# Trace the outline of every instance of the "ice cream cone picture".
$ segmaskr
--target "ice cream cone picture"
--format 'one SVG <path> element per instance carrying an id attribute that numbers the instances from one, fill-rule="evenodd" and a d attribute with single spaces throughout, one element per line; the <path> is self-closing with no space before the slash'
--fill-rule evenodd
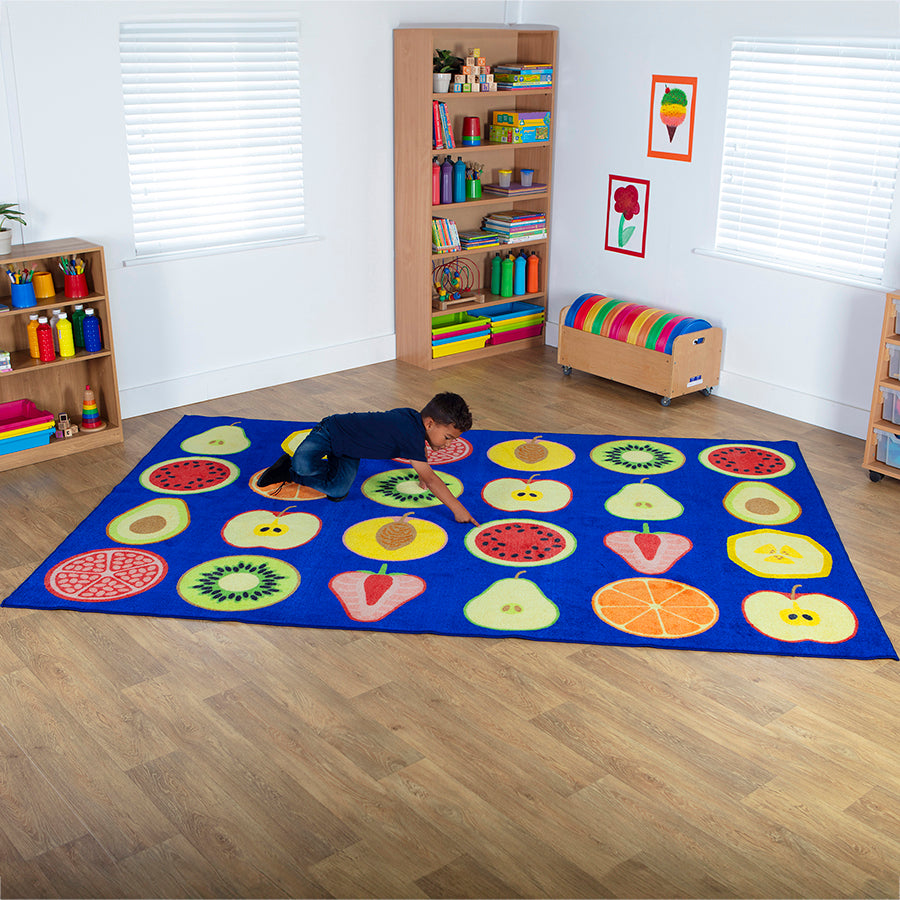
<path id="1" fill-rule="evenodd" d="M 649 115 L 648 156 L 690 162 L 692 155 L 693 136 L 697 94 L 697 78 L 685 76 L 653 75 L 652 80 Z"/>
<path id="2" fill-rule="evenodd" d="M 687 111 L 687 95 L 680 89 L 670 89 L 667 85 L 661 99 L 659 114 L 661 120 L 666 126 L 670 144 L 678 127 L 685 119 Z"/>
<path id="3" fill-rule="evenodd" d="M 86 385 L 84 393 L 82 419 L 81 429 L 89 431 L 92 430 L 103 430 L 107 424 L 100 419 L 95 397 L 90 385 Z"/>

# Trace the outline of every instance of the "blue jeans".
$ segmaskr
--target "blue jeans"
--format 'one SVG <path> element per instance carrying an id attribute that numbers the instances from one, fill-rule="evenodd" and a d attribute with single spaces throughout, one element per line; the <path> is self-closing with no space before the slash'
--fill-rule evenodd
<path id="1" fill-rule="evenodd" d="M 338 500 L 347 495 L 358 471 L 359 459 L 334 454 L 331 447 L 332 441 L 327 424 L 327 420 L 322 420 L 295 450 L 291 463 L 293 481 L 319 491 Z"/>

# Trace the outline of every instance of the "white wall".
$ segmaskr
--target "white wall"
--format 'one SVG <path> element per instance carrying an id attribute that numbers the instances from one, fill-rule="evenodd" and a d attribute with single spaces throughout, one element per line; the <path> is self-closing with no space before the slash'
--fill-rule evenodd
<path id="1" fill-rule="evenodd" d="M 722 0 L 716 2 L 557 2 L 527 0 L 524 13 L 532 20 L 560 28 L 550 290 L 551 312 L 556 319 L 561 308 L 587 291 L 643 302 L 704 318 L 724 329 L 725 341 L 720 395 L 848 434 L 865 436 L 885 296 L 881 293 L 696 255 L 692 249 L 713 247 L 731 39 L 737 36 L 894 36 L 898 34 L 897 0 L 832 2 Z M 699 77 L 692 162 L 646 157 L 651 80 L 653 74 Z M 603 250 L 609 174 L 650 180 L 646 257 L 642 259 Z M 890 259 L 889 285 L 900 285 L 900 249 Z M 555 345 L 558 331 L 551 326 L 547 340 Z M 900 222 L 900 203 L 893 218 Z"/>
<path id="2" fill-rule="evenodd" d="M 125 417 L 395 357 L 393 297 L 392 29 L 401 25 L 453 20 L 502 25 L 507 4 L 497 0 L 445 3 L 411 2 L 277 2 L 250 0 L 244 3 L 122 2 L 5 0 L 0 7 L 13 57 L 15 88 L 11 142 L 0 113 L 0 189 L 5 197 L 27 198 L 26 242 L 76 235 L 104 244 L 114 316 L 114 336 L 123 412 Z M 133 257 L 128 177 L 117 40 L 119 22 L 169 15 L 209 15 L 220 13 L 296 18 L 301 26 L 304 93 L 302 98 L 305 190 L 309 228 L 320 240 L 275 248 L 125 267 L 122 260 Z M 14 185 L 7 162 L 19 135 L 24 149 L 26 191 Z"/>
<path id="3" fill-rule="evenodd" d="M 641 0 L 461 0 L 457 2 L 341 2 L 337 0 L 248 0 L 244 3 L 107 0 L 0 0 L 0 89 L 0 197 L 25 203 L 29 223 L 23 239 L 33 241 L 76 235 L 106 246 L 120 386 L 126 416 L 393 358 L 392 28 L 412 24 L 502 25 L 505 20 L 559 26 L 560 36 L 550 290 L 551 316 L 586 290 L 642 301 L 708 319 L 726 330 L 721 395 L 860 437 L 865 432 L 883 300 L 882 294 L 698 256 L 694 247 L 712 247 L 730 47 L 733 35 L 897 35 L 897 0 L 649 2 Z M 221 12 L 294 17 L 300 21 L 304 56 L 304 160 L 309 227 L 321 240 L 283 247 L 128 267 L 121 262 L 133 254 L 117 43 L 119 21 Z M 651 75 L 696 75 L 699 79 L 692 163 L 648 158 L 646 152 Z M 608 174 L 651 180 L 647 257 L 636 259 L 602 249 Z M 900 285 L 899 253 L 892 260 L 891 278 Z"/>

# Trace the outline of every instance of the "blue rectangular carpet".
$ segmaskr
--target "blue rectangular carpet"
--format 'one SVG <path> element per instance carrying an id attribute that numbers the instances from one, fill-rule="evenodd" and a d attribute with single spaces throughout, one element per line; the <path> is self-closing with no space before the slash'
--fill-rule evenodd
<path id="1" fill-rule="evenodd" d="M 456 524 L 448 509 L 422 488 L 406 461 L 363 461 L 349 498 L 336 504 L 295 485 L 256 487 L 256 477 L 286 448 L 296 446 L 310 426 L 273 421 L 185 416 L 3 605 L 138 615 L 235 620 L 259 624 L 374 630 L 804 656 L 898 659 L 869 601 L 796 444 L 564 434 L 541 435 L 472 430 L 428 460 L 480 524 Z"/>

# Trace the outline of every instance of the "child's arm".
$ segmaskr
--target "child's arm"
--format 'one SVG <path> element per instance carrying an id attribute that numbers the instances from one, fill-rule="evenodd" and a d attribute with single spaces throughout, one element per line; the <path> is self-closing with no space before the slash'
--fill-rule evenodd
<path id="1" fill-rule="evenodd" d="M 453 512 L 456 521 L 460 523 L 470 522 L 474 525 L 479 525 L 466 509 L 451 493 L 445 484 L 426 462 L 411 459 L 410 463 L 418 475 L 421 483 L 427 488 Z"/>

